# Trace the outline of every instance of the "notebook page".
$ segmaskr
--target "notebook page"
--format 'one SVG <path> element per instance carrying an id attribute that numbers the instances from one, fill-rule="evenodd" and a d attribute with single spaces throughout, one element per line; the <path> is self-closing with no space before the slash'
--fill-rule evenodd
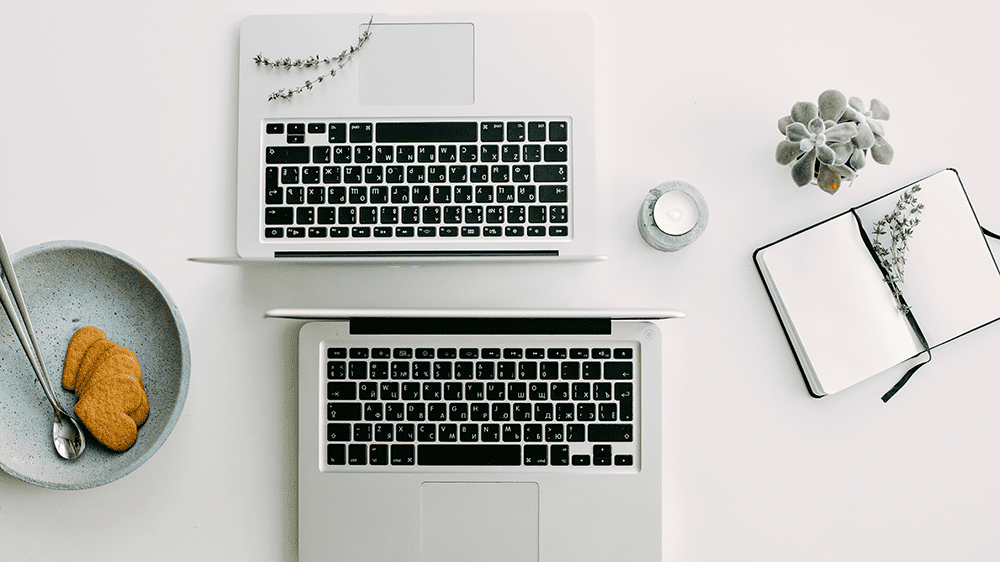
<path id="1" fill-rule="evenodd" d="M 929 346 L 934 347 L 1000 317 L 1000 273 L 974 215 L 973 210 L 956 172 L 945 170 L 919 182 L 921 189 L 915 195 L 924 208 L 909 240 L 903 282 L 899 286 Z M 898 191 L 857 209 L 867 233 L 871 233 L 873 223 L 891 211 L 902 192 Z"/>
<path id="2" fill-rule="evenodd" d="M 855 217 L 848 212 L 764 249 L 757 258 L 773 288 L 772 295 L 787 317 L 786 325 L 797 348 L 808 378 L 810 369 L 821 388 L 813 388 L 819 394 L 833 393 L 892 367 L 923 351 L 904 315 L 899 312 L 890 291 L 864 242 Z"/>

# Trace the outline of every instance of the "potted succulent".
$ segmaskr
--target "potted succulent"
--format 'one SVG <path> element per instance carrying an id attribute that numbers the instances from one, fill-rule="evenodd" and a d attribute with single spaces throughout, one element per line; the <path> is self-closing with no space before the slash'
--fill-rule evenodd
<path id="1" fill-rule="evenodd" d="M 791 165 L 791 176 L 799 187 L 813 182 L 830 194 L 835 193 L 844 181 L 853 181 L 869 156 L 879 164 L 888 165 L 893 157 L 893 149 L 885 139 L 884 121 L 889 118 L 889 109 L 880 101 L 873 98 L 867 108 L 862 100 L 856 97 L 846 98 L 839 90 L 827 90 L 818 97 L 818 103 L 806 102 L 795 103 L 789 114 L 778 121 L 779 130 L 785 137 L 776 148 L 776 161 L 782 165 Z"/>

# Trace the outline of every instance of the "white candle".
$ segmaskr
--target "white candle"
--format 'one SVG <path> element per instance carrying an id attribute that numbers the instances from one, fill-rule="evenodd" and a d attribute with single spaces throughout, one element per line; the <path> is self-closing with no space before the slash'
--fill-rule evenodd
<path id="1" fill-rule="evenodd" d="M 679 190 L 674 190 L 662 194 L 654 203 L 653 214 L 653 219 L 656 226 L 665 233 L 670 235 L 679 236 L 688 232 L 697 224 L 700 214 L 697 204 L 691 196 Z"/>

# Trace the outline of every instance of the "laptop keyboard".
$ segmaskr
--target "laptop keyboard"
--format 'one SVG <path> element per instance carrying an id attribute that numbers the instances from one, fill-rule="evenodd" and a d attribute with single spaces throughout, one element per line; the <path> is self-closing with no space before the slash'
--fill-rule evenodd
<path id="1" fill-rule="evenodd" d="M 458 348 L 408 347 L 332 347 L 322 350 L 326 367 L 326 459 L 329 470 L 400 470 L 451 467 L 577 467 L 638 467 L 638 401 L 633 396 L 638 384 L 638 350 L 634 347 L 462 347 Z"/>
<path id="2" fill-rule="evenodd" d="M 571 119 L 565 117 L 504 120 L 429 121 L 270 119 L 263 122 L 263 238 L 270 239 L 377 241 L 479 240 L 514 239 L 520 240 L 563 239 L 573 236 Z"/>

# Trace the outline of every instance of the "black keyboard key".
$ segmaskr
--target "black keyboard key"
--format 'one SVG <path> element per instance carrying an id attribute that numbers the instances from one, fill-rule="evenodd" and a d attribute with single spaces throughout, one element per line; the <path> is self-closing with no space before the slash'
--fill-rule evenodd
<path id="1" fill-rule="evenodd" d="M 532 122 L 528 122 L 527 127 L 527 137 L 529 141 L 535 142 L 546 141 L 546 122 L 534 121 Z"/>
<path id="2" fill-rule="evenodd" d="M 265 149 L 266 164 L 305 164 L 309 163 L 310 153 L 310 148 L 305 146 L 300 146 L 291 147 L 284 146 L 280 147 L 269 147 Z"/>
<path id="3" fill-rule="evenodd" d="M 567 122 L 563 121 L 548 122 L 549 132 L 549 140 L 552 141 L 563 142 L 568 140 L 568 127 Z"/>
<path id="4" fill-rule="evenodd" d="M 389 449 L 388 445 L 380 444 L 372 444 L 369 448 L 370 465 L 389 465 Z"/>
<path id="5" fill-rule="evenodd" d="M 332 144 L 336 144 L 345 143 L 347 139 L 347 129 L 345 123 L 331 123 L 328 127 L 328 141 Z"/>
<path id="6" fill-rule="evenodd" d="M 294 209 L 291 207 L 267 207 L 265 210 L 265 225 L 290 225 L 294 223 Z"/>
<path id="7" fill-rule="evenodd" d="M 510 444 L 480 444 L 463 443 L 459 444 L 417 444 L 417 464 L 423 466 L 519 466 L 521 462 L 521 446 Z"/>
<path id="8" fill-rule="evenodd" d="M 447 142 L 477 142 L 477 122 L 385 122 L 376 124 L 375 138 L 376 142 L 383 143 Z"/>
<path id="9" fill-rule="evenodd" d="M 552 445 L 550 451 L 550 464 L 553 466 L 569 466 L 569 445 Z"/>
<path id="10" fill-rule="evenodd" d="M 330 465 L 345 465 L 347 462 L 347 452 L 345 444 L 329 444 L 327 447 L 327 456 L 328 454 L 327 463 Z"/>
<path id="11" fill-rule="evenodd" d="M 566 162 L 568 159 L 568 151 L 566 145 L 558 144 L 556 145 L 546 145 L 544 148 L 544 160 L 547 162 Z"/>
<path id="12" fill-rule="evenodd" d="M 567 186 L 563 185 L 540 185 L 538 189 L 538 201 L 544 203 L 564 203 L 568 201 L 568 193 Z"/>
<path id="13" fill-rule="evenodd" d="M 545 445 L 524 445 L 524 462 L 525 466 L 545 466 L 548 462 L 548 447 Z"/>
<path id="14" fill-rule="evenodd" d="M 331 421 L 362 421 L 362 404 L 359 402 L 331 402 L 327 404 L 328 410 L 327 420 Z"/>
<path id="15" fill-rule="evenodd" d="M 327 426 L 327 440 L 333 442 L 344 442 L 351 441 L 352 435 L 351 423 L 329 423 Z"/>
<path id="16" fill-rule="evenodd" d="M 623 380 L 632 379 L 633 375 L 633 366 L 631 362 L 621 361 L 609 361 L 604 363 L 604 378 L 608 380 Z"/>
<path id="17" fill-rule="evenodd" d="M 357 399 L 356 386 L 355 382 L 328 382 L 327 396 L 328 400 L 335 401 L 350 401 Z M 344 366 L 344 362 L 331 362 L 331 366 L 328 370 L 328 375 L 334 375 L 338 372 L 332 368 L 334 364 Z M 329 378 L 343 378 L 339 376 L 332 376 Z"/>
<path id="18" fill-rule="evenodd" d="M 566 182 L 568 175 L 567 165 L 559 164 L 537 164 L 533 166 L 533 176 L 535 182 L 544 182 L 548 183 L 555 182 Z"/>
<path id="19" fill-rule="evenodd" d="M 500 142 L 504 140 L 504 123 L 500 122 L 485 122 L 480 125 L 481 135 L 481 142 Z"/>
<path id="20" fill-rule="evenodd" d="M 628 442 L 633 441 L 633 426 L 630 424 L 621 424 L 597 423 L 588 425 L 588 441 L 596 443 L 623 442 Z"/>
<path id="21" fill-rule="evenodd" d="M 266 126 L 266 134 L 283 134 L 285 129 L 283 123 L 268 123 Z"/>
<path id="22" fill-rule="evenodd" d="M 614 464 L 617 466 L 633 466 L 633 459 L 632 455 L 614 455 Z"/>
<path id="23" fill-rule="evenodd" d="M 392 444 L 390 450 L 390 461 L 392 465 L 414 465 L 415 460 L 414 449 L 414 445 Z"/>
<path id="24" fill-rule="evenodd" d="M 368 448 L 366 445 L 357 443 L 348 445 L 348 465 L 367 465 L 367 452 Z"/>
<path id="25" fill-rule="evenodd" d="M 511 142 L 520 142 L 525 140 L 525 122 L 509 122 L 506 126 L 507 140 Z"/>
<path id="26" fill-rule="evenodd" d="M 373 134 L 371 123 L 351 123 L 349 129 L 350 143 L 367 143 L 372 142 Z"/>

